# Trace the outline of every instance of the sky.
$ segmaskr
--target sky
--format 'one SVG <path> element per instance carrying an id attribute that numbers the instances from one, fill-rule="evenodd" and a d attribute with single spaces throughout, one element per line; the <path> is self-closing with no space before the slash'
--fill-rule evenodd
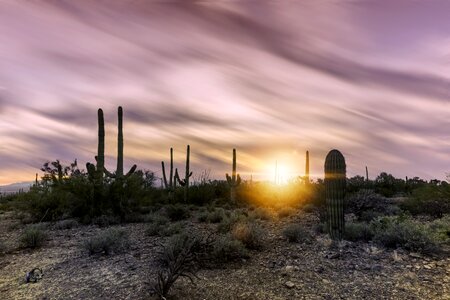
<path id="1" fill-rule="evenodd" d="M 0 0 L 0 184 L 32 180 L 44 162 L 59 159 L 66 165 L 77 158 L 80 166 L 93 161 L 97 148 L 97 108 L 103 108 L 106 122 L 106 163 L 109 169 L 115 168 L 117 139 L 117 108 L 120 104 L 124 110 L 125 166 L 129 167 L 133 164 L 161 175 L 160 160 L 169 161 L 169 148 L 174 146 L 176 166 L 183 172 L 187 144 L 191 144 L 191 165 L 196 179 L 205 170 L 210 170 L 210 178 L 225 179 L 224 173 L 231 171 L 232 148 L 237 148 L 238 171 L 244 179 L 272 179 L 276 162 L 286 178 L 304 174 L 306 149 L 310 151 L 312 177 L 322 178 L 324 158 L 330 149 L 339 149 L 346 158 L 348 176 L 363 175 L 367 165 L 371 179 L 383 170 L 398 177 L 444 178 L 450 167 L 450 1 L 343 1 L 331 0 L 305 1 L 225 0 L 221 1 L 165 0 L 77 0 Z"/>

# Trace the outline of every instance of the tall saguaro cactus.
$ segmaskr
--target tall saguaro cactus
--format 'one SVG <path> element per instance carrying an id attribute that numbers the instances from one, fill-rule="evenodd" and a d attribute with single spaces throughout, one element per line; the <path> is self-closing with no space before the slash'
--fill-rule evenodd
<path id="1" fill-rule="evenodd" d="M 95 156 L 96 162 L 95 167 L 92 163 L 87 163 L 86 166 L 89 176 L 90 180 L 95 182 L 95 183 L 99 184 L 103 183 L 104 165 L 104 161 L 105 139 L 104 118 L 102 109 L 100 107 L 98 110 L 98 144 L 97 155 Z"/>
<path id="2" fill-rule="evenodd" d="M 341 240 L 343 236 L 345 227 L 344 208 L 344 202 L 346 183 L 346 170 L 345 157 L 336 149 L 330 151 L 326 157 L 325 164 L 325 177 L 326 199 L 328 218 L 328 229 L 330 236 L 333 240 Z"/>
<path id="3" fill-rule="evenodd" d="M 165 168 L 164 161 L 161 161 L 162 168 L 163 180 L 164 187 L 169 193 L 169 198 L 172 198 L 174 189 L 175 189 L 176 185 L 176 178 L 174 178 L 173 167 L 173 148 L 170 148 L 170 166 L 169 181 L 167 181 L 166 173 Z"/>
<path id="4" fill-rule="evenodd" d="M 115 174 L 113 174 L 105 169 L 105 173 L 109 176 L 107 177 L 116 178 L 128 177 L 134 173 L 137 167 L 136 165 L 133 165 L 131 169 L 129 170 L 127 174 L 124 175 L 123 160 L 123 150 L 124 146 L 123 135 L 123 110 L 121 106 L 119 106 L 118 109 L 118 139 L 117 160 L 117 166 Z"/>
<path id="5" fill-rule="evenodd" d="M 367 165 L 365 168 L 366 174 L 366 180 L 368 183 L 369 180 L 368 169 Z"/>
<path id="6" fill-rule="evenodd" d="M 240 185 L 241 181 L 240 175 L 236 173 L 236 149 L 233 149 L 232 169 L 232 176 L 230 177 L 228 173 L 226 173 L 226 177 L 228 184 L 230 188 L 230 199 L 232 203 L 236 203 L 236 187 Z"/>
<path id="7" fill-rule="evenodd" d="M 306 151 L 306 155 L 305 170 L 305 183 L 308 184 L 310 183 L 310 175 L 309 158 L 309 151 Z"/>
<path id="8" fill-rule="evenodd" d="M 184 201 L 187 202 L 189 194 L 189 179 L 192 175 L 192 172 L 190 172 L 190 145 L 187 145 L 186 164 L 185 177 L 184 179 L 180 179 L 177 168 L 175 172 L 175 177 L 179 184 L 184 187 Z"/>

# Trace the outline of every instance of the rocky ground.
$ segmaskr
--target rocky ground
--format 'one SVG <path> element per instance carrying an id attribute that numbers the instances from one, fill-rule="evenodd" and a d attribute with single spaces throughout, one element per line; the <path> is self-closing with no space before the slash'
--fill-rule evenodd
<path id="1" fill-rule="evenodd" d="M 385 250 L 371 244 L 345 242 L 341 248 L 332 248 L 326 236 L 314 233 L 314 240 L 305 244 L 288 243 L 282 235 L 282 231 L 289 223 L 301 223 L 313 233 L 313 226 L 317 221 L 313 215 L 300 212 L 283 219 L 260 221 L 266 230 L 264 250 L 252 251 L 249 259 L 229 264 L 220 268 L 200 270 L 194 286 L 187 278 L 178 280 L 171 291 L 170 299 L 450 299 L 450 258 L 445 256 L 428 257 L 401 250 Z M 0 240 L 6 243 L 6 253 L 0 256 L 0 299 L 150 299 L 150 282 L 154 279 L 157 269 L 155 259 L 156 251 L 165 238 L 147 236 L 144 231 L 149 224 L 141 223 L 122 225 L 130 234 L 131 242 L 130 249 L 124 253 L 107 256 L 90 256 L 82 249 L 83 240 L 105 229 L 94 226 L 81 226 L 70 229 L 55 229 L 54 225 L 48 224 L 48 241 L 42 248 L 35 250 L 20 249 L 18 239 L 24 227 L 8 213 L 0 214 Z M 24 283 L 25 273 L 36 266 L 44 270 L 44 277 L 36 283 Z M 183 223 L 187 228 L 215 232 L 215 224 L 198 223 L 193 218 Z"/>

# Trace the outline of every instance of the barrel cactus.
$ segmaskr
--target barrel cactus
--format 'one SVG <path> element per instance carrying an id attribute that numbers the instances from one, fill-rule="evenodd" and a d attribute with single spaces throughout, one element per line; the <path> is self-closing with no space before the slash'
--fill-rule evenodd
<path id="1" fill-rule="evenodd" d="M 344 201 L 346 185 L 346 165 L 344 156 L 337 150 L 331 150 L 326 157 L 325 164 L 325 177 L 326 199 L 328 219 L 328 229 L 330 236 L 333 240 L 341 240 L 343 236 L 345 227 L 344 208 Z"/>

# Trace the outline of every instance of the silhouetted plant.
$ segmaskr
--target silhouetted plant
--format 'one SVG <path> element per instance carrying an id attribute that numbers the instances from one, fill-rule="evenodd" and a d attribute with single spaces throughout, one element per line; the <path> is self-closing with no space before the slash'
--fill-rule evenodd
<path id="1" fill-rule="evenodd" d="M 346 182 L 346 165 L 344 156 L 337 150 L 331 150 L 328 154 L 325 161 L 325 176 L 326 196 L 327 206 L 328 222 L 330 237 L 338 240 L 342 239 L 345 228 L 344 221 L 345 223 L 344 214 L 344 202 Z"/>
<path id="2" fill-rule="evenodd" d="M 230 199 L 231 203 L 235 204 L 236 202 L 236 188 L 240 185 L 241 181 L 240 175 L 236 173 L 236 149 L 233 149 L 232 169 L 232 174 L 230 177 L 227 172 L 226 177 L 226 179 L 230 189 Z"/>

